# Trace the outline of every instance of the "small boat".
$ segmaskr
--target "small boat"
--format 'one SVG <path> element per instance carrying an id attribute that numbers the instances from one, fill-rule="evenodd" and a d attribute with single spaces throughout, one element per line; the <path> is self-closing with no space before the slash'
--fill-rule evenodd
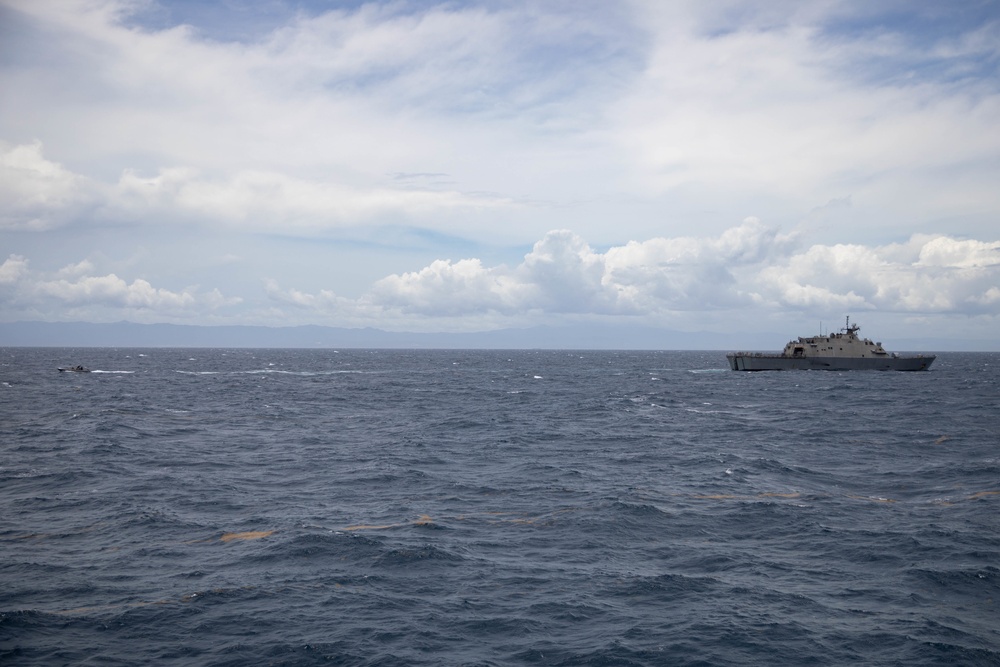
<path id="1" fill-rule="evenodd" d="M 70 367 L 59 367 L 57 371 L 64 372 L 69 372 L 86 373 L 91 372 L 91 370 L 81 365 Z"/>
<path id="2" fill-rule="evenodd" d="M 809 337 L 801 337 L 788 343 L 782 353 L 739 352 L 726 354 L 730 368 L 735 371 L 800 370 L 879 370 L 918 371 L 927 370 L 935 359 L 934 355 L 903 356 L 883 350 L 882 343 L 860 338 L 856 333 L 861 329 L 857 324 L 851 326 L 848 315 L 845 328 L 839 333 Z"/>

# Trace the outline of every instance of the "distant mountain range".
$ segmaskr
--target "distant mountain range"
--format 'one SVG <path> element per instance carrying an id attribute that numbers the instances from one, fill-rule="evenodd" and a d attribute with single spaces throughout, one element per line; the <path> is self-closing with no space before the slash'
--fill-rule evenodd
<path id="1" fill-rule="evenodd" d="M 277 348 L 387 348 L 410 349 L 634 349 L 669 350 L 780 350 L 791 336 L 779 333 L 729 333 L 685 332 L 647 327 L 596 325 L 565 327 L 540 327 L 469 333 L 422 333 L 390 332 L 373 328 L 353 329 L 311 325 L 288 327 L 178 325 L 174 324 L 13 322 L 0 324 L 0 347 L 190 347 Z M 1000 350 L 1000 342 L 992 341 L 928 339 L 908 339 L 891 341 L 892 351 L 977 351 Z"/>

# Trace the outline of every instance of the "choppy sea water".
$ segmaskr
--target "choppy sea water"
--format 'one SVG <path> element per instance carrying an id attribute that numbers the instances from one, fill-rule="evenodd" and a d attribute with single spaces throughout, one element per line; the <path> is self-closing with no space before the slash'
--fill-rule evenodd
<path id="1" fill-rule="evenodd" d="M 7 665 L 523 665 L 897 665 L 1000 665 L 1000 354 L 943 354 L 925 373 L 833 372 L 735 373 L 718 352 L 59 349 L 0 349 L 0 663 Z M 77 362 L 96 370 L 85 375 L 55 371 Z"/>

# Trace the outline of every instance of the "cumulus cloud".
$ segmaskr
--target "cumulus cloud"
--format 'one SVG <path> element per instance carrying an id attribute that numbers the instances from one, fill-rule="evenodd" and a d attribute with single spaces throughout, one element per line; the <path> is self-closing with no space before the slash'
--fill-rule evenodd
<path id="1" fill-rule="evenodd" d="M 437 260 L 419 271 L 386 277 L 376 283 L 367 299 L 379 306 L 398 309 L 404 313 L 449 316 L 492 310 L 511 313 L 515 304 L 506 305 L 510 297 L 509 290 L 517 285 L 508 275 L 505 267 L 484 268 L 479 259 L 465 259 L 454 263 L 450 260 Z"/>
<path id="2" fill-rule="evenodd" d="M 61 165 L 44 157 L 41 143 L 37 141 L 29 144 L 11 145 L 0 141 L 0 229 L 44 231 L 78 218 L 96 203 L 98 186 L 82 176 L 72 173 Z"/>
<path id="3" fill-rule="evenodd" d="M 995 267 L 1000 265 L 1000 244 L 994 243 L 986 243 L 974 240 L 957 240 L 946 237 L 936 237 L 928 240 L 921 246 L 917 263 L 922 266 L 934 266 L 967 269 Z"/>
<path id="4" fill-rule="evenodd" d="M 93 275 L 95 268 L 89 260 L 84 260 L 51 273 L 29 270 L 28 259 L 12 254 L 0 267 L 0 303 L 5 307 L 7 318 L 28 315 L 56 319 L 67 313 L 81 314 L 108 313 L 120 319 L 132 316 L 140 320 L 162 321 L 166 319 L 185 319 L 210 314 L 214 311 L 241 303 L 240 297 L 226 297 L 217 289 L 203 291 L 196 287 L 173 290 L 154 286 L 144 278 L 136 278 L 129 282 L 115 274 Z"/>
<path id="5" fill-rule="evenodd" d="M 454 315 L 489 312 L 510 314 L 530 311 L 553 314 L 637 315 L 663 310 L 697 310 L 736 304 L 740 294 L 733 270 L 746 265 L 756 265 L 773 256 L 787 252 L 791 240 L 752 218 L 714 238 L 659 238 L 610 248 L 605 254 L 596 251 L 581 237 L 568 230 L 553 230 L 540 239 L 517 267 L 484 267 L 479 259 L 438 260 L 419 271 L 389 276 L 377 282 L 366 298 L 370 302 L 386 308 L 426 315 Z"/>
<path id="6" fill-rule="evenodd" d="M 49 273 L 30 270 L 27 258 L 12 254 L 0 266 L 0 296 L 15 310 L 42 312 L 50 303 L 56 312 L 94 308 L 123 317 L 138 313 L 147 319 L 180 319 L 218 312 L 247 301 L 259 314 L 281 323 L 323 322 L 345 326 L 387 326 L 391 328 L 425 328 L 433 321 L 438 328 L 499 327 L 585 319 L 625 317 L 653 323 L 716 312 L 799 313 L 812 319 L 848 312 L 875 312 L 907 315 L 1000 316 L 1000 242 L 959 239 L 942 235 L 915 235 L 906 242 L 881 246 L 850 244 L 801 246 L 802 240 L 752 218 L 715 236 L 660 237 L 597 250 L 572 231 L 555 230 L 543 235 L 517 265 L 488 265 L 476 258 L 434 260 L 420 270 L 385 276 L 358 298 L 342 297 L 330 289 L 308 290 L 281 285 L 276 279 L 264 280 L 261 303 L 251 292 L 227 298 L 217 289 L 165 289 L 139 277 L 128 280 L 115 273 L 100 273 L 88 259 Z"/>
<path id="7" fill-rule="evenodd" d="M 565 230 L 549 232 L 516 267 L 485 267 L 478 259 L 439 260 L 418 271 L 390 276 L 378 281 L 366 298 L 380 307 L 430 316 L 534 311 L 550 314 L 589 314 L 652 315 L 672 312 L 732 309 L 751 305 L 773 309 L 790 308 L 820 314 L 859 310 L 875 310 L 909 313 L 977 313 L 995 303 L 1000 277 L 1000 243 L 952 239 L 948 237 L 916 237 L 907 244 L 912 257 L 901 259 L 899 246 L 871 247 L 852 244 L 798 248 L 794 238 L 750 219 L 716 237 L 657 238 L 596 252 L 581 238 Z"/>
<path id="8" fill-rule="evenodd" d="M 815 309 L 852 308 L 919 313 L 976 313 L 991 303 L 989 294 L 1000 282 L 1000 243 L 956 239 L 944 236 L 916 235 L 906 244 L 871 248 L 855 244 L 840 244 L 832 246 L 814 246 L 778 265 L 769 267 L 760 273 L 758 287 L 763 298 L 776 304 Z"/>
<path id="9" fill-rule="evenodd" d="M 498 316 L 522 320 L 533 315 L 539 322 L 551 316 L 636 316 L 654 318 L 679 313 L 761 308 L 771 311 L 786 309 L 820 316 L 853 311 L 972 314 L 995 313 L 1000 282 L 1000 242 L 960 240 L 942 236 L 916 236 L 905 244 L 871 247 L 855 244 L 798 246 L 795 235 L 785 235 L 753 218 L 714 237 L 657 238 L 596 251 L 570 230 L 548 232 L 516 266 L 485 266 L 480 259 L 437 260 L 417 271 L 390 275 L 376 282 L 364 297 L 356 300 L 340 298 L 327 291 L 313 294 L 269 284 L 267 292 L 273 300 L 316 311 L 376 317 L 393 314 L 429 318 L 450 318 Z"/>
<path id="10" fill-rule="evenodd" d="M 38 295 L 53 297 L 67 303 L 77 304 L 84 303 L 92 303 L 133 308 L 154 308 L 169 311 L 193 305 L 196 298 L 188 291 L 177 292 L 154 288 L 147 280 L 137 279 L 130 284 L 114 274 L 104 276 L 86 276 L 75 281 L 61 280 L 40 282 L 35 285 Z"/>
<path id="11" fill-rule="evenodd" d="M 18 281 L 28 270 L 28 260 L 22 256 L 11 254 L 0 267 L 0 284 L 12 284 Z"/>
<path id="12" fill-rule="evenodd" d="M 329 312 L 344 304 L 348 303 L 348 300 L 340 298 L 333 292 L 329 290 L 321 290 L 316 294 L 311 294 L 294 288 L 288 289 L 281 288 L 277 281 L 268 278 L 265 282 L 265 293 L 270 300 L 304 309 L 323 312 Z"/>

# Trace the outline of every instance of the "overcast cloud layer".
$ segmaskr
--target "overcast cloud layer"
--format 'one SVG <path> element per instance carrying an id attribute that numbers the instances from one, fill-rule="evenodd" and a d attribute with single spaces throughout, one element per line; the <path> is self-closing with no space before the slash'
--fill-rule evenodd
<path id="1" fill-rule="evenodd" d="M 195 3 L 113 0 L 0 0 L 0 315 L 2 319 L 371 326 L 394 330 L 463 331 L 562 323 L 623 322 L 690 330 L 800 330 L 850 313 L 886 338 L 923 325 L 942 337 L 996 339 L 1000 326 L 1000 16 L 995 3 L 849 2 L 353 2 Z"/>

